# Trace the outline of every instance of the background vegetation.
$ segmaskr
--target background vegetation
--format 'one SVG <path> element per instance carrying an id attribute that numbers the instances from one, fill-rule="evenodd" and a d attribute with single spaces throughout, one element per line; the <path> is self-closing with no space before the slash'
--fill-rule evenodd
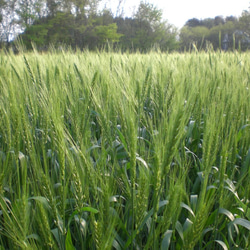
<path id="1" fill-rule="evenodd" d="M 74 49 L 88 49 L 93 50 L 103 48 L 107 41 L 112 47 L 117 47 L 122 50 L 147 52 L 154 47 L 160 48 L 163 51 L 172 51 L 176 50 L 183 51 L 189 50 L 194 44 L 197 48 L 205 50 L 209 48 L 228 50 L 232 50 L 236 49 L 245 50 L 249 49 L 250 43 L 250 13 L 246 9 L 239 18 L 234 16 L 209 18 L 203 20 L 199 20 L 194 18 L 187 21 L 183 28 L 178 31 L 177 28 L 170 24 L 162 18 L 162 10 L 157 8 L 152 4 L 141 2 L 138 8 L 131 17 L 125 17 L 121 8 L 117 7 L 116 13 L 102 6 L 102 0 L 4 0 L 0 0 L 0 43 L 2 47 L 13 46 L 13 41 L 22 39 L 23 43 L 28 49 L 32 49 L 32 43 L 40 50 L 48 50 L 50 43 L 57 47 L 65 46 L 69 46 Z"/>
<path id="2" fill-rule="evenodd" d="M 249 112 L 250 108 L 249 73 L 250 62 L 248 53 L 194 53 L 178 54 L 150 53 L 145 55 L 135 54 L 77 52 L 73 53 L 64 51 L 40 54 L 35 51 L 29 54 L 1 54 L 0 60 L 0 245 L 2 249 L 234 249 L 249 249 L 250 225 L 250 171 L 250 149 Z"/>

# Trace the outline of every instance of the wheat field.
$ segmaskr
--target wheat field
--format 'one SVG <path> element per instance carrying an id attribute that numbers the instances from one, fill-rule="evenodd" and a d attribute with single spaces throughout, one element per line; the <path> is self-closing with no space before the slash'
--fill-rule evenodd
<path id="1" fill-rule="evenodd" d="M 144 54 L 134 53 L 53 51 L 42 55 L 35 50 L 31 53 L 20 53 L 16 55 L 10 52 L 0 54 L 0 249 L 166 249 L 249 249 L 250 227 L 250 69 L 249 53 L 195 52 L 181 54 L 175 53 L 171 54 L 155 52 Z"/>

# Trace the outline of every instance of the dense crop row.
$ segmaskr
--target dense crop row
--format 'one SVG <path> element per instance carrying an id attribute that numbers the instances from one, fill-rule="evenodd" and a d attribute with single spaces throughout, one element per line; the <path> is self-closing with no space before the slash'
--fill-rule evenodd
<path id="1" fill-rule="evenodd" d="M 110 53 L 52 53 L 42 55 L 35 52 L 30 54 L 0 55 L 0 249 L 173 249 L 249 249 L 250 225 L 250 95 L 249 54 L 217 53 L 168 54 L 152 53 L 146 55 Z"/>

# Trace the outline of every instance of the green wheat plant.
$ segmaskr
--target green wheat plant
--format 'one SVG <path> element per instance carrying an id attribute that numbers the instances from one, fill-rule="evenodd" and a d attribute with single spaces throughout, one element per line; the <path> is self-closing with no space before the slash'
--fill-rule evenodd
<path id="1" fill-rule="evenodd" d="M 43 54 L 34 52 L 1 52 L 0 57 L 0 249 L 7 249 L 174 249 L 249 249 L 250 231 L 250 96 L 249 53 L 197 52 L 171 54 L 156 52 L 146 54 L 111 52 L 52 51 Z"/>

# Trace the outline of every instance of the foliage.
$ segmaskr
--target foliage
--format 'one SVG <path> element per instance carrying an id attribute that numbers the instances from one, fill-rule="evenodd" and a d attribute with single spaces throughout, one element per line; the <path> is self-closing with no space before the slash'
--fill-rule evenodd
<path id="1" fill-rule="evenodd" d="M 203 20 L 199 20 L 195 18 L 188 20 L 183 28 L 181 29 L 180 34 L 181 46 L 182 50 L 189 49 L 194 43 L 197 48 L 201 49 L 205 49 L 212 46 L 215 50 L 220 49 L 225 50 L 233 50 L 237 49 L 242 50 L 247 50 L 249 47 L 250 41 L 247 30 L 249 26 L 247 20 L 249 13 L 245 10 L 242 15 L 239 19 L 235 17 L 231 16 L 224 18 L 220 16 L 216 16 L 215 18 L 208 18 Z"/>
<path id="2" fill-rule="evenodd" d="M 101 12 L 98 9 L 99 0 L 77 1 L 79 0 L 65 0 L 61 1 L 51 0 L 10 0 L 9 5 L 0 3 L 0 9 L 2 6 L 2 14 L 3 18 L 1 24 L 6 23 L 2 33 L 7 37 L 1 39 L 9 45 L 11 39 L 22 40 L 24 45 L 31 50 L 35 43 L 37 49 L 42 50 L 46 50 L 52 44 L 57 47 L 64 45 L 69 47 L 82 49 L 87 48 L 93 50 L 99 48 L 103 48 L 108 42 L 109 46 L 119 47 L 123 50 L 139 50 L 145 53 L 157 45 L 164 51 L 176 49 L 178 44 L 176 39 L 177 31 L 173 26 L 162 20 L 162 11 L 151 4 L 141 2 L 134 17 L 132 18 L 115 17 L 110 10 L 104 8 Z M 21 33 L 18 37 L 13 31 Z"/>
<path id="3" fill-rule="evenodd" d="M 205 45 L 205 40 L 208 38 L 209 32 L 208 28 L 207 28 L 203 26 L 197 26 L 192 28 L 188 27 L 184 26 L 186 27 L 183 27 L 180 34 L 180 38 L 182 42 L 182 47 L 185 47 L 186 49 L 190 49 L 189 48 L 192 43 L 195 43 L 197 48 L 201 49 L 205 48 L 206 44 Z"/>
<path id="4" fill-rule="evenodd" d="M 0 47 L 11 47 L 13 44 L 13 40 L 23 40 L 23 44 L 29 49 L 32 49 L 35 45 L 38 50 L 47 50 L 52 45 L 59 48 L 63 45 L 75 49 L 88 49 L 92 50 L 104 48 L 108 44 L 109 47 L 118 48 L 124 51 L 139 51 L 144 53 L 156 48 L 166 52 L 177 50 L 184 51 L 191 49 L 193 47 L 203 50 L 209 50 L 212 46 L 214 50 L 234 51 L 236 48 L 240 51 L 245 51 L 249 49 L 250 42 L 249 19 L 249 11 L 245 10 L 240 17 L 228 16 L 224 18 L 223 16 L 217 16 L 213 18 L 198 19 L 194 18 L 189 19 L 179 32 L 176 27 L 163 20 L 163 11 L 159 9 L 153 4 L 141 1 L 137 9 L 132 17 L 124 17 L 119 9 L 124 0 L 119 0 L 116 15 L 108 8 L 100 9 L 101 0 L 1 0 L 0 3 Z"/>
<path id="5" fill-rule="evenodd" d="M 1 54 L 0 63 L 0 247 L 4 249 L 196 249 L 249 249 L 250 225 L 249 202 L 250 198 L 249 167 L 250 161 L 249 104 L 249 53 L 204 53 L 168 54 L 152 52 L 148 54 L 108 53 L 53 51 L 41 55 L 37 51 L 27 54 Z"/>
<path id="6" fill-rule="evenodd" d="M 242 39 L 242 45 L 243 49 L 246 48 L 244 49 L 249 49 L 250 37 L 250 11 L 248 10 L 249 11 L 244 11 L 242 15 L 239 20 L 240 26 L 241 27 L 242 27 L 243 34 L 240 36 L 242 36 L 241 41 Z"/>
<path id="7" fill-rule="evenodd" d="M 117 42 L 118 42 L 121 36 L 121 34 L 117 34 L 117 25 L 114 23 L 113 23 L 106 26 L 102 25 L 96 27 L 95 32 L 96 30 L 97 38 L 99 39 L 99 43 L 103 44 L 108 41 L 112 43 Z"/>

